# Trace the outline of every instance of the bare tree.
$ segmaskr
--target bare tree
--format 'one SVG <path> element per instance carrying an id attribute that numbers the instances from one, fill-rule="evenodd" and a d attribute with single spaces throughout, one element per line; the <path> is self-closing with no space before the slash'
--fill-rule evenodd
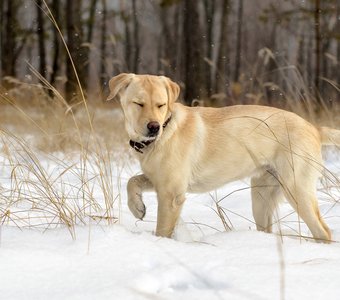
<path id="1" fill-rule="evenodd" d="M 306 65 L 306 47 L 305 42 L 306 44 L 306 38 L 304 32 L 302 32 L 299 37 L 298 43 L 297 58 L 298 68 L 301 74 L 303 74 L 303 71 Z"/>
<path id="2" fill-rule="evenodd" d="M 52 71 L 51 75 L 50 80 L 51 85 L 55 85 L 56 77 L 60 69 L 60 40 L 59 33 L 56 27 L 57 26 L 53 26 L 53 43 L 52 64 Z M 60 21 L 60 1 L 56 0 L 52 0 L 52 12 L 53 16 L 59 27 L 63 26 L 62 25 Z"/>
<path id="3" fill-rule="evenodd" d="M 89 8 L 89 17 L 87 23 L 87 36 L 86 40 L 88 43 L 92 43 L 93 34 L 95 19 L 95 13 L 97 4 L 97 0 L 91 0 Z"/>
<path id="4" fill-rule="evenodd" d="M 84 67 L 84 75 L 85 77 L 89 77 L 91 76 L 89 72 L 90 60 L 90 52 L 92 44 L 93 35 L 95 20 L 95 13 L 97 4 L 97 0 L 92 0 L 90 1 L 89 10 L 89 16 L 87 22 L 87 34 L 83 51 L 84 59 L 83 57 L 84 64 L 83 69 Z M 88 88 L 88 83 L 87 85 L 88 80 L 84 80 L 84 88 Z"/>
<path id="5" fill-rule="evenodd" d="M 305 69 L 307 80 L 308 86 L 312 86 L 314 81 L 313 74 L 313 37 L 312 35 L 308 35 L 307 45 L 306 49 L 307 53 L 306 58 L 306 71 Z"/>
<path id="6" fill-rule="evenodd" d="M 336 5 L 336 24 L 335 29 L 338 35 L 337 38 L 337 51 L 336 55 L 337 59 L 337 65 L 336 70 L 337 70 L 336 74 L 337 78 L 336 79 L 337 83 L 340 83 L 340 72 L 338 71 L 340 67 L 340 0 L 337 0 Z"/>
<path id="7" fill-rule="evenodd" d="M 4 27 L 5 29 L 4 14 L 4 1 L 1 1 L 0 4 L 0 78 L 2 77 L 2 73 L 4 52 L 4 40 L 5 32 Z"/>
<path id="8" fill-rule="evenodd" d="M 66 14 L 67 34 L 67 44 L 73 60 L 81 85 L 83 85 L 85 80 L 84 71 L 84 67 L 87 62 L 83 60 L 87 58 L 84 54 L 84 47 L 82 47 L 82 21 L 80 12 L 82 8 L 82 0 L 67 0 L 66 5 L 66 9 L 68 13 Z M 72 65 L 69 60 L 69 57 L 67 57 L 66 64 L 66 72 L 67 80 L 65 89 L 66 91 L 66 97 L 69 102 L 73 101 L 79 93 L 79 88 L 78 83 L 76 79 L 76 75 Z"/>
<path id="9" fill-rule="evenodd" d="M 17 0 L 2 0 L 1 3 L 2 14 L 1 23 L 1 54 L 2 52 L 1 59 L 2 78 L 9 76 L 16 77 L 17 73 L 17 66 L 18 58 L 26 44 L 28 37 L 32 35 L 33 29 L 31 28 L 26 29 L 22 28 L 20 23 L 18 20 L 18 12 L 21 5 L 21 1 Z M 7 82 L 2 82 L 8 89 L 11 85 Z"/>
<path id="10" fill-rule="evenodd" d="M 183 51 L 184 47 L 184 41 L 182 37 L 183 33 L 183 21 L 182 21 L 184 17 L 183 9 L 183 3 L 181 3 L 176 5 L 174 13 L 174 35 L 173 39 L 175 44 L 174 64 L 173 68 L 174 74 L 174 79 L 179 80 L 183 80 L 182 76 L 185 72 L 184 59 Z"/>
<path id="11" fill-rule="evenodd" d="M 132 62 L 131 64 L 132 58 L 131 60 L 132 54 L 132 47 L 131 36 L 130 21 L 130 17 L 125 6 L 126 2 L 125 2 L 121 0 L 120 5 L 120 12 L 121 18 L 124 24 L 124 44 L 123 42 L 124 50 L 124 58 L 126 66 L 125 67 L 126 71 L 132 71 Z"/>
<path id="12" fill-rule="evenodd" d="M 320 103 L 320 70 L 321 54 L 322 56 L 321 49 L 321 29 L 320 23 L 321 5 L 321 1 L 319 0 L 315 0 L 314 15 L 314 20 L 315 42 L 315 68 L 314 77 L 315 93 L 315 97 L 318 103 L 319 101 Z"/>
<path id="13" fill-rule="evenodd" d="M 237 17 L 237 30 L 236 45 L 235 66 L 234 81 L 236 82 L 240 81 L 239 80 L 241 65 L 242 45 L 242 36 L 243 16 L 243 0 L 239 0 L 238 12 Z"/>
<path id="14" fill-rule="evenodd" d="M 198 1 L 194 0 L 184 0 L 184 37 L 184 46 L 185 68 L 184 80 L 185 82 L 185 100 L 189 105 L 195 99 L 201 99 L 204 95 L 203 72 L 202 63 L 203 59 L 202 52 L 202 38 L 199 19 Z"/>
<path id="15" fill-rule="evenodd" d="M 217 59 L 216 80 L 216 92 L 222 92 L 227 93 L 227 88 L 229 84 L 227 76 L 229 72 L 228 59 L 228 24 L 229 4 L 229 0 L 223 0 L 221 20 L 220 27 L 220 39 Z"/>
<path id="16" fill-rule="evenodd" d="M 37 14 L 37 27 L 36 31 L 38 36 L 38 43 L 39 63 L 39 72 L 41 76 L 46 77 L 47 74 L 46 61 L 45 38 L 45 27 L 44 20 L 43 5 L 43 1 L 41 0 L 37 0 L 37 6 L 36 4 Z"/>
<path id="17" fill-rule="evenodd" d="M 16 46 L 17 32 L 16 30 L 17 26 L 16 15 L 18 4 L 16 0 L 3 0 L 3 14 L 4 12 L 3 22 L 2 47 L 3 45 L 2 53 L 6 55 L 1 56 L 2 64 L 1 62 L 2 68 L 2 76 L 16 76 L 16 54 L 17 44 Z"/>
<path id="18" fill-rule="evenodd" d="M 100 66 L 100 83 L 102 87 L 106 84 L 107 80 L 106 65 L 105 61 L 106 55 L 106 40 L 107 24 L 106 26 L 107 20 L 107 5 L 106 0 L 101 0 L 102 8 L 101 32 L 101 42 L 100 51 L 101 55 Z"/>
<path id="19" fill-rule="evenodd" d="M 132 6 L 133 26 L 133 30 L 134 36 L 133 34 L 134 39 L 133 56 L 133 71 L 134 73 L 138 73 L 139 66 L 140 60 L 140 50 L 139 33 L 139 29 L 138 12 L 136 2 L 136 0 L 132 0 Z"/>
<path id="20" fill-rule="evenodd" d="M 159 52 L 158 66 L 158 70 L 162 70 L 167 76 L 175 77 L 176 73 L 177 63 L 177 49 L 179 42 L 176 38 L 178 22 L 178 16 L 176 12 L 173 18 L 173 7 L 172 2 L 168 4 L 165 0 L 161 3 L 160 16 L 160 21 L 162 28 L 162 33 L 160 38 L 158 42 Z"/>
<path id="21" fill-rule="evenodd" d="M 213 93 L 212 88 L 212 73 L 213 51 L 214 45 L 213 46 L 214 40 L 214 25 L 215 7 L 216 1 L 214 0 L 204 0 L 205 15 L 206 31 L 206 57 L 208 61 L 205 65 L 205 71 L 206 75 L 205 79 L 206 83 L 206 89 L 209 96 Z"/>

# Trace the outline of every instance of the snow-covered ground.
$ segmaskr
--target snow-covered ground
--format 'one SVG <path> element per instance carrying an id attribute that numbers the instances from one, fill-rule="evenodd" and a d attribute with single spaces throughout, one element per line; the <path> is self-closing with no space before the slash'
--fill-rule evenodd
<path id="1" fill-rule="evenodd" d="M 127 209 L 125 189 L 128 178 L 140 171 L 137 163 L 131 162 L 112 162 L 113 184 L 118 197 L 113 211 L 118 220 L 116 224 L 110 226 L 89 217 L 87 224 L 75 226 L 75 239 L 71 238 L 70 231 L 62 226 L 33 229 L 28 226 L 17 226 L 9 221 L 12 210 L 19 214 L 23 204 L 13 202 L 13 207 L 5 207 L 3 198 L 0 207 L 3 215 L 8 211 L 7 218 L 3 216 L 0 234 L 0 299 L 177 299 L 340 299 L 340 195 L 338 187 L 327 191 L 320 182 L 319 203 L 325 219 L 332 231 L 335 242 L 331 244 L 318 244 L 313 241 L 297 237 L 299 232 L 303 235 L 310 235 L 308 229 L 299 220 L 287 203 L 280 205 L 280 223 L 274 230 L 284 235 L 257 232 L 252 218 L 249 185 L 247 180 L 230 184 L 215 192 L 199 195 L 189 195 L 183 210 L 181 223 L 176 230 L 175 239 L 159 238 L 153 235 L 156 217 L 156 199 L 154 193 L 145 193 L 144 198 L 147 208 L 146 220 L 137 222 Z M 13 187 L 13 170 L 6 155 L 0 154 L 0 193 Z M 58 171 L 60 165 L 43 154 L 38 158 L 48 175 Z M 338 178 L 340 173 L 340 154 L 328 155 L 326 163 Z M 232 230 L 226 232 L 220 217 L 216 213 L 215 201 L 227 196 L 220 204 L 225 210 L 225 220 Z M 65 173 L 55 179 L 72 188 L 79 185 L 78 178 Z M 91 188 L 98 203 L 105 201 L 98 183 Z M 77 165 L 77 159 L 60 158 L 67 165 Z M 35 211 L 28 218 L 33 225 Z M 25 214 L 29 214 L 26 203 Z"/>

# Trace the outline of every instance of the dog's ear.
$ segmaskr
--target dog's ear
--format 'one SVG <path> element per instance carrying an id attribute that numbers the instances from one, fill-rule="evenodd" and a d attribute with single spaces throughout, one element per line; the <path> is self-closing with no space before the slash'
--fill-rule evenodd
<path id="1" fill-rule="evenodd" d="M 131 82 L 132 80 L 135 76 L 135 74 L 131 73 L 122 73 L 110 79 L 109 83 L 109 87 L 110 93 L 108 97 L 107 96 L 107 101 L 114 99 L 116 96 L 121 94 L 128 86 Z"/>
<path id="2" fill-rule="evenodd" d="M 161 76 L 163 79 L 165 83 L 167 91 L 169 103 L 168 102 L 171 111 L 172 110 L 172 106 L 174 102 L 176 102 L 179 96 L 180 92 L 180 86 L 176 83 L 171 80 L 167 77 L 163 76 Z"/>

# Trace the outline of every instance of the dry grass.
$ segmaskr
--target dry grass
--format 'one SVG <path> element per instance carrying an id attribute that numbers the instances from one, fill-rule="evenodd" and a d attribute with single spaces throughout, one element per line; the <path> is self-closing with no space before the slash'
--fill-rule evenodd
<path id="1" fill-rule="evenodd" d="M 47 229 L 54 226 L 64 225 L 75 239 L 75 224 L 91 224 L 91 220 L 98 221 L 106 220 L 108 224 L 115 223 L 119 214 L 120 190 L 116 190 L 113 175 L 124 163 L 124 159 L 129 159 L 121 145 L 126 138 L 122 114 L 111 104 L 105 104 L 98 100 L 89 101 L 83 90 L 72 58 L 63 35 L 46 2 L 43 1 L 42 9 L 58 32 L 72 65 L 77 81 L 80 97 L 70 105 L 58 90 L 53 86 L 28 63 L 33 76 L 42 84 L 33 84 L 29 77 L 27 82 L 22 82 L 14 78 L 5 78 L 14 88 L 8 91 L 0 90 L 0 132 L 2 152 L 1 163 L 3 172 L 8 174 L 4 184 L 0 186 L 0 224 L 14 224 L 20 227 L 41 227 Z M 54 94 L 53 99 L 48 95 Z"/>
<path id="2" fill-rule="evenodd" d="M 0 183 L 0 224 L 16 225 L 20 228 L 30 227 L 47 229 L 65 225 L 74 239 L 76 235 L 75 225 L 88 224 L 95 222 L 111 224 L 116 222 L 119 216 L 120 204 L 120 190 L 117 190 L 117 170 L 123 167 L 124 162 L 130 160 L 125 147 L 127 138 L 125 133 L 122 113 L 115 104 L 92 101 L 88 103 L 86 109 L 80 105 L 71 114 L 65 104 L 57 100 L 49 98 L 42 87 L 23 84 L 19 84 L 15 90 L 1 94 L 0 115 L 0 149 L 2 158 L 0 161 L 1 177 L 6 183 Z M 4 179 L 4 173 L 9 176 Z"/>
<path id="3" fill-rule="evenodd" d="M 14 132 L 20 136 L 34 137 L 32 141 L 35 147 L 44 152 L 67 151 L 80 149 L 83 144 L 91 144 L 91 139 L 97 138 L 109 148 L 116 149 L 121 147 L 123 140 L 126 140 L 126 135 L 124 127 L 123 116 L 117 104 L 110 102 L 105 103 L 99 99 L 90 100 L 86 109 L 81 105 L 77 106 L 75 110 L 71 113 L 66 105 L 56 98 L 50 98 L 42 87 L 24 84 L 18 84 L 16 88 L 8 92 L 0 94 L 0 99 L 2 102 L 0 105 L 0 112 L 1 128 Z"/>

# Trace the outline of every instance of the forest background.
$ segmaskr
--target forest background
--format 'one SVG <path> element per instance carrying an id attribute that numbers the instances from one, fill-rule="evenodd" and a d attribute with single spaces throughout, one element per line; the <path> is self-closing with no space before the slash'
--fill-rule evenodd
<path id="1" fill-rule="evenodd" d="M 108 79 L 121 72 L 145 73 L 166 75 L 181 85 L 183 92 L 181 98 L 188 104 L 198 104 L 220 106 L 242 103 L 266 104 L 285 107 L 289 104 L 313 104 L 317 107 L 332 107 L 339 102 L 340 62 L 340 0 L 127 0 L 0 0 L 0 78 L 3 91 L 7 91 L 23 84 L 37 84 L 47 90 L 48 98 L 54 98 L 53 86 L 70 103 L 76 102 L 79 95 L 79 85 L 67 49 L 72 57 L 83 91 L 87 93 L 89 99 L 106 98 Z M 5 101 L 3 93 L 0 100 Z"/>

